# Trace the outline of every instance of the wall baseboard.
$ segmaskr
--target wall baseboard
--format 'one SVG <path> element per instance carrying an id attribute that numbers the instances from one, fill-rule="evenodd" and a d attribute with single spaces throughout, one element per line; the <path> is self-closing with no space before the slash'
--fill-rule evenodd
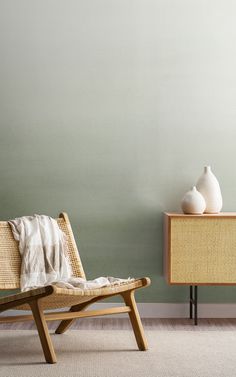
<path id="1" fill-rule="evenodd" d="M 139 312 L 142 318 L 188 318 L 189 312 L 189 303 L 138 303 Z M 200 303 L 198 306 L 198 318 L 236 318 L 236 304 L 215 304 Z M 122 306 L 124 303 L 98 303 L 90 306 L 89 310 L 98 309 L 103 309 L 107 307 L 111 307 Z M 20 311 L 12 310 L 1 313 L 1 315 L 15 315 L 19 314 Z M 113 317 L 124 317 L 124 314 L 116 314 L 118 315 L 113 315 Z M 26 311 L 20 313 L 21 314 L 25 314 L 30 313 Z"/>
<path id="2" fill-rule="evenodd" d="M 137 303 L 140 315 L 143 318 L 189 318 L 189 303 Z M 212 304 L 203 303 L 198 305 L 198 318 L 236 318 L 236 304 Z M 93 309 L 102 309 L 108 305 L 104 303 L 93 304 Z M 110 306 L 118 306 L 123 305 L 120 303 L 110 303 Z M 122 317 L 125 316 L 121 314 L 116 316 Z"/>

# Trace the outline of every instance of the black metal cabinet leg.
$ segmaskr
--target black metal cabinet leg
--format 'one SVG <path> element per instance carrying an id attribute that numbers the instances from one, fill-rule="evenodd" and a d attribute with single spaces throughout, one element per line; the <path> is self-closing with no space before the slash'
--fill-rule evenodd
<path id="1" fill-rule="evenodd" d="M 194 317 L 194 325 L 197 325 L 198 323 L 198 286 L 192 286 L 191 284 L 190 289 L 189 307 L 189 315 L 190 319 L 193 319 Z M 194 314 L 193 311 L 193 306 L 194 308 Z"/>
<path id="2" fill-rule="evenodd" d="M 194 325 L 197 325 L 198 323 L 198 288 L 196 285 L 194 288 Z"/>
<path id="3" fill-rule="evenodd" d="M 193 318 L 192 314 L 193 316 L 193 288 L 194 287 L 190 286 L 190 293 L 189 308 L 189 316 L 191 320 Z"/>

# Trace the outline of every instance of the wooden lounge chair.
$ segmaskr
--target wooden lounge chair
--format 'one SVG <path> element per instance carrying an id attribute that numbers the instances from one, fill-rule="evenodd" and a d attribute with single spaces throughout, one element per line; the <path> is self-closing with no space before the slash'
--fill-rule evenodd
<path id="1" fill-rule="evenodd" d="M 123 283 L 119 285 L 97 289 L 77 290 L 61 288 L 52 285 L 28 291 L 7 296 L 0 297 L 0 313 L 9 309 L 26 310 L 31 310 L 33 315 L 5 316 L 0 316 L 0 322 L 10 322 L 30 320 L 34 319 L 38 332 L 46 361 L 47 363 L 56 363 L 56 357 L 46 322 L 56 320 L 62 320 L 56 330 L 56 334 L 62 334 L 68 329 L 76 318 L 88 317 L 106 315 L 120 313 L 128 313 L 130 318 L 138 346 L 140 350 L 147 350 L 147 343 L 135 300 L 134 295 L 134 290 L 150 285 L 150 278 L 142 278 L 129 282 Z M 18 289 L 20 286 L 20 269 L 21 263 L 20 254 L 18 248 L 18 244 L 14 239 L 9 224 L 1 221 L 0 224 L 0 289 L 5 290 Z M 86 278 L 79 255 L 69 220 L 66 213 L 62 213 L 57 220 L 59 226 L 68 237 L 68 245 L 70 262 L 75 276 Z M 122 296 L 126 306 L 109 308 L 101 310 L 96 310 L 84 311 L 88 306 L 93 303 L 118 294 Z M 65 308 L 70 307 L 70 311 L 44 313 L 44 309 L 52 309 Z"/>

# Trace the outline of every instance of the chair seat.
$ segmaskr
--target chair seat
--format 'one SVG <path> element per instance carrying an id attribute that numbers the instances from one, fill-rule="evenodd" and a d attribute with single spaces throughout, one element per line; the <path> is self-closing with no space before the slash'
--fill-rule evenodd
<path id="1" fill-rule="evenodd" d="M 118 285 L 114 284 L 106 287 L 94 289 L 88 289 L 84 290 L 80 289 L 75 289 L 61 288 L 54 285 L 39 288 L 24 292 L 17 293 L 12 295 L 6 296 L 0 298 L 0 305 L 3 304 L 13 302 L 17 302 L 17 300 L 26 299 L 31 297 L 49 293 L 47 295 L 41 298 L 42 309 L 51 309 L 56 308 L 69 307 L 81 303 L 89 301 L 95 297 L 102 296 L 109 296 L 118 294 L 121 292 L 144 287 L 150 284 L 150 279 L 145 277 L 122 283 Z M 24 304 L 13 308 L 19 310 L 31 310 L 29 304 Z"/>

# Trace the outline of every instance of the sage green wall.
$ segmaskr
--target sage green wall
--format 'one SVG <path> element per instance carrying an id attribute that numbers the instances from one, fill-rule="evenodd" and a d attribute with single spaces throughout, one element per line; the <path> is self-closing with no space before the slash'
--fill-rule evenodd
<path id="1" fill-rule="evenodd" d="M 179 202 L 184 192 L 196 181 L 206 163 L 211 165 L 221 184 L 225 210 L 234 211 L 236 207 L 234 160 L 236 155 L 236 105 L 236 26 L 235 22 L 236 2 L 227 0 L 0 0 L 0 184 L 0 219 L 36 213 L 43 213 L 56 216 L 61 209 L 69 212 L 75 233 L 81 234 L 78 243 L 88 278 L 102 275 L 127 276 L 151 276 L 152 287 L 138 294 L 138 300 L 145 302 L 181 302 L 187 300 L 187 287 L 168 287 L 163 279 L 162 262 L 162 212 L 166 210 L 179 210 Z M 202 287 L 199 294 L 202 301 L 235 301 L 236 288 Z"/>

